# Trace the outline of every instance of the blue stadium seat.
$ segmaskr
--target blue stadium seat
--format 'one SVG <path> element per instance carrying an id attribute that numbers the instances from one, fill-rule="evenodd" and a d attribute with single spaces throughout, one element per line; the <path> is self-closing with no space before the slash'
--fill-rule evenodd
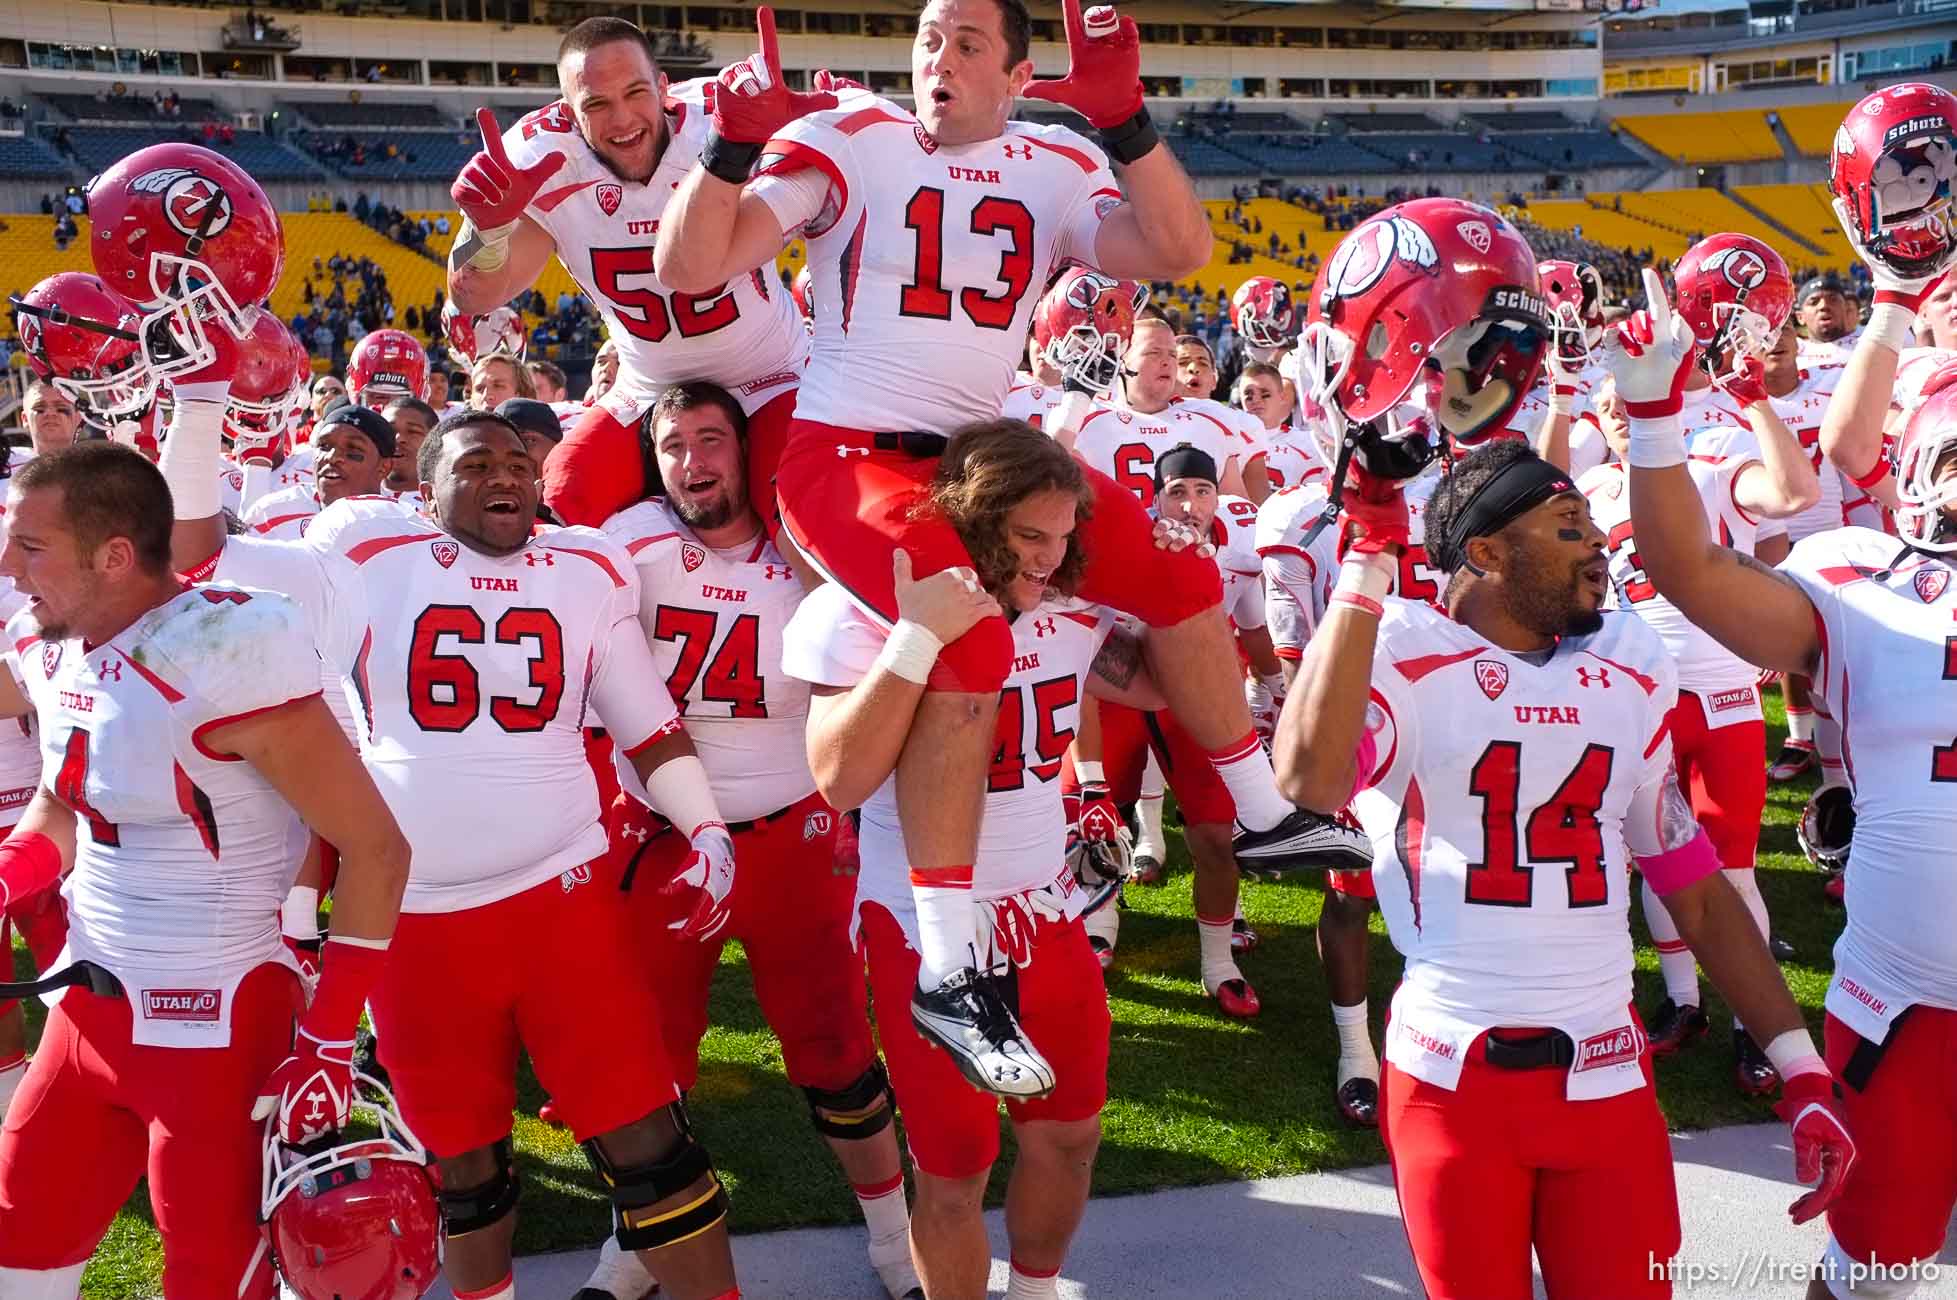
<path id="1" fill-rule="evenodd" d="M 429 103 L 405 103 L 389 100 L 361 104 L 329 101 L 289 101 L 282 106 L 323 128 L 378 128 L 421 127 L 454 129 L 458 123 L 457 119 Z"/>
<path id="2" fill-rule="evenodd" d="M 1333 117 L 1352 133 L 1438 131 L 1441 125 L 1423 114 L 1400 112 L 1382 112 L 1365 114 L 1338 114 Z"/>
<path id="3" fill-rule="evenodd" d="M 436 132 L 362 129 L 300 132 L 299 142 L 329 169 L 351 179 L 452 179 L 480 145 L 473 129 Z M 349 139 L 364 147 L 359 164 L 346 146 Z M 397 155 L 390 159 L 385 152 L 392 143 Z"/>
<path id="4" fill-rule="evenodd" d="M 158 120 L 148 96 L 130 96 L 119 98 L 102 97 L 86 94 L 40 94 L 39 98 L 65 115 L 81 122 L 96 121 L 129 121 Z M 215 102 L 206 98 L 180 97 L 180 115 L 169 120 L 193 123 L 223 115 Z"/>
<path id="5" fill-rule="evenodd" d="M 166 128 L 90 127 L 76 126 L 68 128 L 76 156 L 87 170 L 98 173 L 134 151 L 156 144 L 177 141 L 203 144 L 200 134 L 186 126 Z M 306 160 L 269 137 L 253 131 L 240 131 L 229 146 L 213 146 L 258 180 L 315 180 L 317 172 Z"/>
<path id="6" fill-rule="evenodd" d="M 1516 152 L 1539 160 L 1552 167 L 1575 169 L 1645 165 L 1644 159 L 1608 132 L 1597 130 L 1565 130 L 1553 132 L 1518 132 L 1512 135 L 1497 134 L 1496 138 Z"/>
<path id="7" fill-rule="evenodd" d="M 61 161 L 50 148 L 34 138 L 26 136 L 0 136 L 0 177 L 12 179 L 34 179 L 59 178 L 68 174 L 68 166 Z"/>

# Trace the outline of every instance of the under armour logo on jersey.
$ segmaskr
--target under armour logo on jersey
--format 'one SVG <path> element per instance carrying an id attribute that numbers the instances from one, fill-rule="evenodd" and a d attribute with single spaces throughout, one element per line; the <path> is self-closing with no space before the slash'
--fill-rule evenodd
<path id="1" fill-rule="evenodd" d="M 525 551 L 526 564 L 531 567 L 554 567 L 554 557 L 549 551 Z"/>
<path id="2" fill-rule="evenodd" d="M 1041 638 L 1050 635 L 1057 634 L 1057 617 L 1049 617 L 1045 619 L 1037 619 L 1032 623 L 1036 637 Z"/>
<path id="3" fill-rule="evenodd" d="M 1607 669 L 1591 669 L 1585 666 L 1580 666 L 1576 669 L 1579 680 L 1579 684 L 1584 687 L 1588 687 L 1594 684 L 1606 689 L 1610 687 L 1610 683 Z"/>
<path id="4" fill-rule="evenodd" d="M 621 838 L 631 838 L 643 845 L 647 840 L 649 834 L 645 827 L 633 825 L 620 828 L 619 834 Z"/>
<path id="5" fill-rule="evenodd" d="M 1030 160 L 1033 156 L 1033 146 L 1029 143 L 1017 143 L 1008 140 L 1004 145 L 1004 151 L 1007 158 L 1017 158 L 1023 160 Z"/>
<path id="6" fill-rule="evenodd" d="M 98 666 L 97 673 L 98 679 L 104 681 L 119 681 L 121 676 L 121 662 L 111 659 L 106 659 Z"/>
<path id="7" fill-rule="evenodd" d="M 772 563 L 764 563 L 764 580 L 772 580 L 778 577 L 793 577 L 793 571 L 791 567 L 786 565 L 776 565 Z"/>
<path id="8" fill-rule="evenodd" d="M 840 444 L 836 446 L 837 457 L 845 459 L 852 455 L 862 455 L 867 457 L 870 449 L 859 447 L 854 447 Z"/>

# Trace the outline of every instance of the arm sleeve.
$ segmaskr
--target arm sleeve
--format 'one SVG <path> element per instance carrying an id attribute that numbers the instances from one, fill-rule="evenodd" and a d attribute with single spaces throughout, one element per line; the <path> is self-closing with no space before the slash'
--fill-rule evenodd
<path id="1" fill-rule="evenodd" d="M 1070 260 L 1092 266 L 1098 263 L 1098 235 L 1107 216 L 1124 201 L 1121 191 L 1099 148 L 1082 140 L 1077 140 L 1074 146 L 1088 150 L 1100 165 L 1085 178 L 1075 202 L 1069 206 L 1055 248 L 1055 265 L 1061 265 Z"/>
<path id="2" fill-rule="evenodd" d="M 628 756 L 679 726 L 679 714 L 664 683 L 635 614 L 614 618 L 604 635 L 605 643 L 599 650 L 601 662 L 591 688 L 591 702 L 594 714 L 611 734 L 620 750 Z"/>
<path id="3" fill-rule="evenodd" d="M 817 237 L 828 232 L 849 205 L 853 170 L 849 139 L 816 115 L 789 123 L 767 145 L 754 176 L 746 189 L 761 199 L 775 216 L 785 239 L 797 236 Z"/>
<path id="4" fill-rule="evenodd" d="M 1299 659 L 1323 612 L 1319 576 L 1311 556 L 1300 550 L 1267 550 L 1263 559 L 1267 622 L 1279 658 Z"/>

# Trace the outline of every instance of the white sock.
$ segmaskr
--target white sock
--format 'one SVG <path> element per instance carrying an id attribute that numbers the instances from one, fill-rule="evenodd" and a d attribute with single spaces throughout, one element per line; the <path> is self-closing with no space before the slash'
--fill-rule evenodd
<path id="1" fill-rule="evenodd" d="M 1015 1259 L 1010 1266 L 1009 1285 L 1005 1295 L 1006 1300 L 1056 1300 L 1058 1293 L 1058 1272 L 1042 1274 L 1024 1272 Z"/>
<path id="2" fill-rule="evenodd" d="M 516 1291 L 513 1272 L 499 1283 L 485 1289 L 474 1291 L 464 1291 L 458 1288 L 453 1291 L 456 1300 L 514 1300 Z"/>
<path id="3" fill-rule="evenodd" d="M 1786 711 L 1789 740 L 1796 743 L 1812 745 L 1815 731 L 1815 718 L 1812 709 L 1789 706 Z"/>
<path id="4" fill-rule="evenodd" d="M 1105 905 L 1082 918 L 1083 928 L 1090 939 L 1097 938 L 1104 940 L 1110 952 L 1117 946 L 1119 929 L 1119 913 L 1118 900 L 1111 900 Z"/>
<path id="5" fill-rule="evenodd" d="M 641 1300 L 657 1286 L 656 1280 L 636 1253 L 623 1250 L 614 1237 L 608 1235 L 602 1244 L 600 1258 L 593 1272 L 584 1284 L 584 1288 L 603 1292 L 619 1300 Z"/>
<path id="6" fill-rule="evenodd" d="M 910 1219 L 901 1174 L 888 1190 L 879 1192 L 858 1187 L 854 1189 L 869 1234 L 868 1253 L 870 1261 L 893 1300 L 898 1300 L 921 1285 L 912 1260 L 909 1243 Z"/>
<path id="7" fill-rule="evenodd" d="M 1206 992 L 1214 995 L 1221 985 L 1231 980 L 1243 978 L 1231 950 L 1232 918 L 1226 917 L 1214 921 L 1198 916 L 1201 963 L 1201 973 Z"/>
<path id="8" fill-rule="evenodd" d="M 1678 1006 L 1699 1005 L 1700 997 L 1696 960 L 1689 947 L 1681 938 L 1676 926 L 1657 894 L 1647 881 L 1644 885 L 1644 912 L 1647 925 L 1659 954 L 1659 962 L 1668 997 Z"/>
<path id="9" fill-rule="evenodd" d="M 0 1267 L 0 1295 L 10 1300 L 76 1300 L 86 1265 L 85 1261 L 73 1265 L 43 1270 Z"/>
<path id="10" fill-rule="evenodd" d="M 1137 834 L 1134 850 L 1136 856 L 1151 856 L 1159 863 L 1165 860 L 1166 852 L 1163 824 L 1164 797 L 1159 789 L 1152 796 L 1145 791 L 1137 800 Z"/>
<path id="11" fill-rule="evenodd" d="M 1238 822 L 1252 831 L 1270 830 L 1296 810 L 1278 793 L 1269 757 L 1254 733 L 1247 733 L 1243 741 L 1210 754 L 1212 762 L 1232 797 Z"/>
<path id="12" fill-rule="evenodd" d="M 1332 1003 L 1332 1014 L 1340 1042 L 1340 1052 L 1337 1069 L 1337 1084 L 1342 1087 L 1352 1077 L 1365 1077 L 1377 1082 L 1380 1076 L 1380 1068 L 1370 1036 L 1368 1002 L 1364 999 L 1351 1007 Z"/>
<path id="13" fill-rule="evenodd" d="M 937 988 L 951 973 L 973 965 L 972 941 L 976 933 L 977 913 L 970 887 L 949 888 L 912 884 L 912 894 L 917 917 L 920 959 L 918 978 L 919 987 L 928 990 Z"/>

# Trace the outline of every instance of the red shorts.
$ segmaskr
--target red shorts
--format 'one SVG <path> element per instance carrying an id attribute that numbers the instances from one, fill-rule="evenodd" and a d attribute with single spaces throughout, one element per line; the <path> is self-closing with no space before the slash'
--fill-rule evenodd
<path id="1" fill-rule="evenodd" d="M 973 561 L 953 528 L 939 518 L 912 519 L 912 510 L 924 499 L 939 460 L 873 448 L 871 433 L 796 420 L 777 473 L 782 522 L 814 567 L 889 624 L 896 621 L 890 555 L 899 546 L 910 552 L 918 578 Z M 1175 554 L 1155 549 L 1152 539 L 1153 523 L 1132 493 L 1095 470 L 1083 468 L 1096 497 L 1091 518 L 1081 522 L 1077 535 L 1089 558 L 1078 596 L 1136 616 L 1151 626 L 1173 626 L 1221 602 L 1221 579 L 1214 563 L 1191 549 Z M 1011 630 L 1002 616 L 983 620 L 939 654 L 929 689 L 990 695 L 1002 688 L 1013 661 Z"/>
<path id="2" fill-rule="evenodd" d="M 962 1179 L 985 1172 L 1000 1152 L 999 1098 L 970 1085 L 943 1050 L 926 1042 L 913 1027 L 908 1010 L 920 962 L 893 916 L 879 904 L 864 904 L 860 938 L 867 957 L 874 998 L 880 1011 L 879 1034 L 913 1162 L 919 1170 L 944 1179 Z M 1057 1090 L 1038 1101 L 1004 1103 L 1014 1123 L 1041 1121 L 1072 1122 L 1095 1117 L 1106 1102 L 1111 1021 L 1100 966 L 1079 920 L 1063 924 L 1041 921 L 1033 938 L 1031 963 L 1017 972 L 1017 1009 L 1021 1023 L 1057 1074 Z"/>
<path id="3" fill-rule="evenodd" d="M 1853 1260 L 1875 1260 L 1892 1267 L 1939 1256 L 1953 1209 L 1957 1207 L 1957 1012 L 1917 1004 L 1908 1010 L 1881 1047 L 1869 1044 L 1831 1014 L 1825 1020 L 1825 1058 L 1837 1077 L 1844 1079 L 1844 1104 L 1858 1153 L 1839 1198 L 1827 1213 L 1833 1238 Z M 1853 1060 L 1858 1051 L 1874 1065 L 1865 1078 Z"/>
<path id="4" fill-rule="evenodd" d="M 602 861 L 485 906 L 453 913 L 401 913 L 382 979 L 369 1001 L 381 1056 L 407 1124 L 438 1157 L 451 1158 L 498 1141 L 511 1132 L 519 1049 L 527 1050 L 539 1081 L 552 1098 L 558 1115 L 580 1142 L 638 1120 L 679 1098 L 661 1036 L 658 1011 L 641 952 L 617 893 L 592 878 L 602 872 Z"/>
<path id="5" fill-rule="evenodd" d="M 640 421 L 624 423 L 602 404 L 589 407 L 570 429 L 546 461 L 542 474 L 544 502 L 566 523 L 600 527 L 610 516 L 650 495 L 656 484 L 648 484 L 649 461 L 648 435 L 641 432 Z M 747 487 L 752 505 L 773 531 L 775 518 L 773 479 L 796 404 L 797 390 L 790 386 L 748 417 L 747 439 L 748 463 Z"/>
<path id="6" fill-rule="evenodd" d="M 839 815 L 815 792 L 783 811 L 735 830 L 737 868 L 730 922 L 708 943 L 680 937 L 666 927 L 674 918 L 655 890 L 683 866 L 689 842 L 632 796 L 620 796 L 607 820 L 615 850 L 609 877 L 628 893 L 628 906 L 660 1003 L 665 1046 L 682 1089 L 691 1089 L 698 1076 L 698 1048 L 708 1024 L 708 993 L 724 942 L 741 940 L 762 1014 L 781 1042 L 787 1079 L 799 1087 L 841 1089 L 856 1081 L 876 1058 L 869 1025 L 863 963 L 848 934 L 857 878 L 836 865 L 833 840 Z"/>
<path id="7" fill-rule="evenodd" d="M 1679 780 L 1699 821 L 1711 839 L 1724 869 L 1750 869 L 1755 866 L 1758 840 L 1766 798 L 1765 723 L 1757 718 L 1708 729 L 1703 701 L 1697 693 L 1682 689 L 1668 718 Z"/>
<path id="8" fill-rule="evenodd" d="M 1185 824 L 1233 824 L 1235 817 L 1234 802 L 1206 752 L 1168 711 L 1147 712 L 1105 701 L 1098 701 L 1103 761 L 1111 793 L 1117 803 L 1128 803 L 1139 797 L 1148 751 L 1155 752 L 1166 786 L 1173 791 Z M 1071 793 L 1078 788 L 1070 753 L 1063 767 L 1063 791 Z"/>
<path id="9" fill-rule="evenodd" d="M 72 988 L 48 1017 L 44 1034 L 0 1132 L 0 1267 L 41 1270 L 71 1266 L 89 1258 L 139 1179 L 145 1176 L 164 1255 L 163 1292 L 174 1300 L 256 1300 L 274 1295 L 274 1281 L 258 1224 L 263 1129 L 249 1117 L 258 1089 L 291 1048 L 293 1020 L 303 1007 L 299 981 L 288 967 L 267 964 L 245 976 L 233 998 L 231 1047 L 178 1050 L 130 1043 L 131 1007 L 125 998 L 103 998 Z"/>
<path id="10" fill-rule="evenodd" d="M 1425 1289 L 1432 1300 L 1527 1300 L 1532 1294 L 1531 1249 L 1539 1259 L 1548 1295 L 1622 1298 L 1671 1295 L 1670 1281 L 1650 1276 L 1650 1262 L 1671 1260 L 1682 1241 L 1671 1152 L 1645 1055 L 1645 1087 L 1604 1100 L 1566 1101 L 1566 1072 L 1560 1069 L 1506 1070 L 1486 1063 L 1479 1037 L 1469 1047 L 1457 1090 L 1452 1091 L 1421 1081 L 1386 1062 L 1382 1079 L 1381 1130 L 1392 1161 L 1403 1221 Z"/>

